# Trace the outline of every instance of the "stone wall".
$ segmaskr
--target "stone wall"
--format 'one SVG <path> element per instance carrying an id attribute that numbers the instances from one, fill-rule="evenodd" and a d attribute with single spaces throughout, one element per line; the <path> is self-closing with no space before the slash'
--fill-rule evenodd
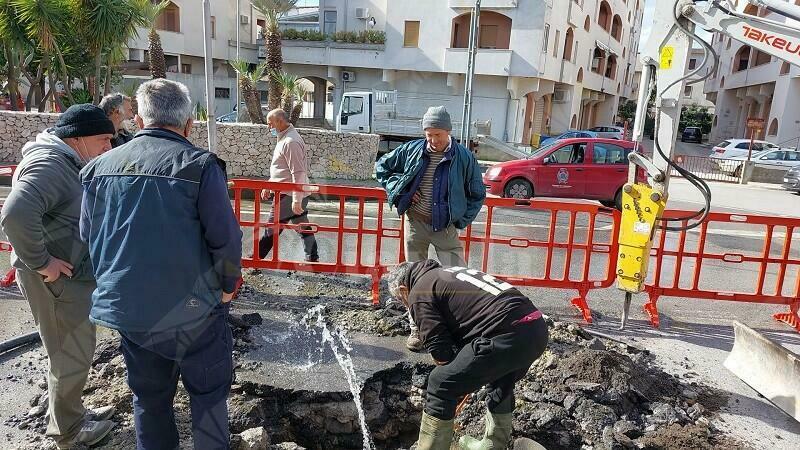
<path id="1" fill-rule="evenodd" d="M 372 176 L 380 138 L 376 135 L 345 133 L 314 129 L 299 129 L 307 145 L 311 180 L 333 179 L 366 180 Z M 228 164 L 228 172 L 231 177 L 267 178 L 276 138 L 272 137 L 267 126 L 250 124 L 219 124 L 217 128 L 217 152 Z M 20 150 L 24 144 L 35 137 L 37 133 L 51 126 L 56 122 L 58 115 L 0 111 L 0 162 L 15 163 L 21 159 Z M 205 123 L 196 123 L 190 139 L 197 146 L 207 148 L 207 127 Z"/>

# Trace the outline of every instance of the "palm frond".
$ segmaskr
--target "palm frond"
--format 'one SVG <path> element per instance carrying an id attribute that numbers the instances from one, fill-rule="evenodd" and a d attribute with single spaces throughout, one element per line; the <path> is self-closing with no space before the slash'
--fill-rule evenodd
<path id="1" fill-rule="evenodd" d="M 295 7 L 299 0 L 251 0 L 251 4 L 255 9 L 266 17 L 269 30 L 278 30 L 278 18 Z"/>
<path id="2" fill-rule="evenodd" d="M 48 52 L 52 50 L 55 42 L 61 31 L 61 27 L 68 22 L 70 11 L 70 4 L 61 0 L 11 0 L 12 5 L 16 8 L 19 19 L 24 25 L 27 36 L 32 40 L 43 50 Z"/>

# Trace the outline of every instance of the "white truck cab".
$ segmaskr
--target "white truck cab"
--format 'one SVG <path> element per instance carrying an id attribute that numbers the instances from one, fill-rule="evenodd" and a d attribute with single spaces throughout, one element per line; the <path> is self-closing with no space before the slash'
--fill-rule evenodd
<path id="1" fill-rule="evenodd" d="M 348 92 L 343 95 L 339 113 L 336 123 L 338 132 L 349 132 L 372 133 L 372 121 L 373 115 L 372 111 L 373 99 L 373 92 Z"/>

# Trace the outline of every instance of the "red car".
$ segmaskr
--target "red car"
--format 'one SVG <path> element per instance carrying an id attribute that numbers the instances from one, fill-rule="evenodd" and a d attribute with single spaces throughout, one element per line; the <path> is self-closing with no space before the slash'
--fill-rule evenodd
<path id="1" fill-rule="evenodd" d="M 629 163 L 627 157 L 634 149 L 635 142 L 597 138 L 576 139 L 572 138 L 558 141 L 539 149 L 527 159 L 499 163 L 488 169 L 483 178 L 488 193 L 502 197 L 521 198 L 541 197 L 574 198 L 597 200 L 605 206 L 621 209 L 621 188 L 627 181 Z"/>

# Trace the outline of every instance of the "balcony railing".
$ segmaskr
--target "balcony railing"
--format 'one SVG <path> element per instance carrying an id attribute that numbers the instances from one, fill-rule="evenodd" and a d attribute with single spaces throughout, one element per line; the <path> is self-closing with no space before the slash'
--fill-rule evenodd
<path id="1" fill-rule="evenodd" d="M 519 0 L 482 0 L 481 5 L 481 9 L 500 9 L 515 8 L 518 6 Z M 475 0 L 449 0 L 449 4 L 450 8 L 456 9 L 471 8 L 475 6 Z"/>

